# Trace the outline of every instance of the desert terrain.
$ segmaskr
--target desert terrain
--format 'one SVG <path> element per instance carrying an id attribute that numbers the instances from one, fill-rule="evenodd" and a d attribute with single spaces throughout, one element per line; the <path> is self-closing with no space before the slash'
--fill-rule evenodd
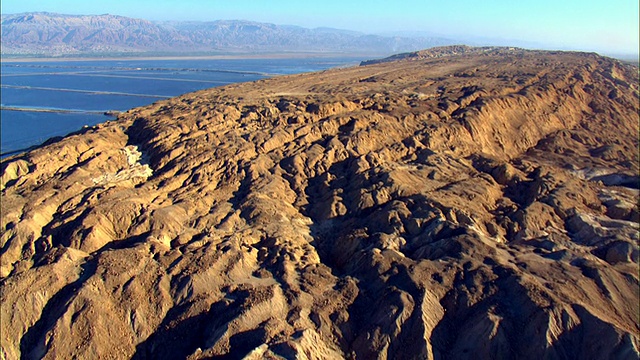
<path id="1" fill-rule="evenodd" d="M 590 53 L 533 51 L 505 48 L 446 47 L 423 51 L 350 68 L 274 78 L 196 92 L 121 113 L 117 120 L 93 127 L 1 162 L 1 359 L 489 359 L 637 359 L 639 355 L 638 208 L 638 67 Z"/>

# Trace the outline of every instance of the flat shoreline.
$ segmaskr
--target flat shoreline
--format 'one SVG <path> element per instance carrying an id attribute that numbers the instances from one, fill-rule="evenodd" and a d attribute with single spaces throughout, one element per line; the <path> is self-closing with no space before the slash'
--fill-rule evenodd
<path id="1" fill-rule="evenodd" d="M 28 57 L 0 58 L 0 63 L 48 62 L 89 61 L 116 61 L 139 60 L 232 60 L 255 59 L 293 59 L 332 58 L 336 57 L 349 58 L 360 58 L 367 57 L 374 58 L 388 56 L 384 54 L 332 53 L 267 53 L 263 54 L 237 54 L 215 55 L 163 55 L 120 56 L 116 55 L 100 57 L 101 56 L 73 57 Z"/>

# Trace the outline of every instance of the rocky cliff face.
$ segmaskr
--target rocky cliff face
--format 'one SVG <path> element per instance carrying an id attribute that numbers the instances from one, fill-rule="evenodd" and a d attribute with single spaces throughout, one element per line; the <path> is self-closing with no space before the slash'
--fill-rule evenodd
<path id="1" fill-rule="evenodd" d="M 272 79 L 197 92 L 126 112 L 118 119 L 2 162 L 1 314 L 2 358 L 206 358 L 395 359 L 399 358 L 466 359 L 479 358 L 636 359 L 638 355 L 638 69 L 592 54 L 503 50 L 471 51 L 452 56 L 414 59 Z"/>

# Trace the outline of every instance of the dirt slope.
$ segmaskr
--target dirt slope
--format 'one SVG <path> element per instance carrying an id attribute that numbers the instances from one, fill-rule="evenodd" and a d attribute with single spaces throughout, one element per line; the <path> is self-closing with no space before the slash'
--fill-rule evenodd
<path id="1" fill-rule="evenodd" d="M 594 54 L 538 52 L 513 49 L 467 50 L 446 56 L 419 56 L 366 66 L 238 84 L 189 94 L 124 113 L 119 119 L 2 162 L 1 352 L 3 358 L 268 359 L 466 359 L 489 358 L 552 359 L 637 359 L 639 342 L 638 221 L 638 69 Z"/>

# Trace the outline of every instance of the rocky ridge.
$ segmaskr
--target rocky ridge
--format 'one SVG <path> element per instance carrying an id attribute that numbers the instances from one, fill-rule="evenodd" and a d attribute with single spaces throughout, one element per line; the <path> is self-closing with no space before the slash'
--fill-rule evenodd
<path id="1" fill-rule="evenodd" d="M 2 162 L 1 339 L 3 358 L 119 358 L 371 359 L 404 358 L 459 359 L 483 358 L 634 359 L 638 358 L 638 68 L 592 54 L 501 49 L 392 62 L 236 84 L 186 95 L 120 114 L 118 119 Z"/>
<path id="2" fill-rule="evenodd" d="M 466 55 L 473 54 L 477 56 L 488 55 L 486 56 L 506 55 L 513 54 L 514 51 L 522 51 L 526 49 L 511 47 L 491 46 L 477 47 L 465 45 L 453 45 L 447 46 L 435 47 L 419 51 L 410 52 L 395 54 L 386 58 L 369 60 L 361 62 L 362 66 L 391 62 L 402 60 L 421 60 L 439 58 L 460 55 Z"/>

